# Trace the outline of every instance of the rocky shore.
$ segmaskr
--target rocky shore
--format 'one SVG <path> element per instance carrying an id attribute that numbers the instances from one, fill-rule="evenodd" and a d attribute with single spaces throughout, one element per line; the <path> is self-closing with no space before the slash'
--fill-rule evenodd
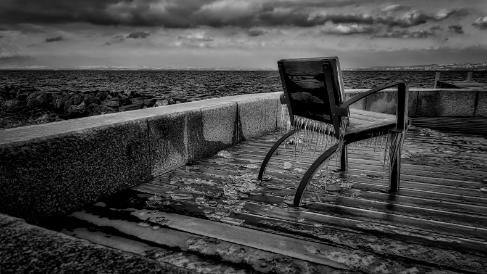
<path id="1" fill-rule="evenodd" d="M 189 99 L 179 98 L 171 98 L 167 96 L 154 96 L 146 93 L 128 92 L 117 92 L 100 90 L 86 91 L 85 92 L 64 90 L 44 91 L 31 87 L 10 85 L 0 89 L 0 128 L 8 128 L 26 125 L 43 123 L 67 119 L 77 118 L 108 113 L 168 105 L 178 103 L 187 102 Z"/>

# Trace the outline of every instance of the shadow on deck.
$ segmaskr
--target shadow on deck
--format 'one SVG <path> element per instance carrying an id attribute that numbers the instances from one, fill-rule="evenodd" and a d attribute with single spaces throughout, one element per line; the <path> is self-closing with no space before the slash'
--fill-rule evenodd
<path id="1" fill-rule="evenodd" d="M 295 188 L 306 168 L 318 154 L 306 147 L 294 157 L 294 146 L 282 147 L 270 161 L 264 182 L 256 181 L 258 169 L 267 150 L 280 135 L 273 134 L 237 145 L 211 158 L 182 167 L 173 172 L 70 215 L 66 220 L 57 223 L 56 229 L 75 236 L 194 271 L 209 272 L 248 272 L 321 273 L 326 272 L 407 273 L 443 271 L 482 273 L 487 268 L 487 142 L 483 137 L 441 132 L 422 128 L 411 128 L 405 141 L 402 158 L 401 190 L 395 195 L 387 194 L 388 180 L 382 164 L 383 151 L 364 145 L 349 148 L 349 170 L 344 174 L 335 173 L 325 188 L 317 181 L 305 195 L 301 209 L 290 206 Z M 332 169 L 337 164 L 333 160 L 330 164 Z"/>

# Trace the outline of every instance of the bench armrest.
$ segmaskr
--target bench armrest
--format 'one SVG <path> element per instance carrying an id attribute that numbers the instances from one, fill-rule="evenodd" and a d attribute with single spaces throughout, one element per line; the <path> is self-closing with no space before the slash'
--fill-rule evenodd
<path id="1" fill-rule="evenodd" d="M 377 93 L 377 92 L 391 87 L 398 86 L 401 84 L 403 84 L 406 82 L 395 82 L 395 83 L 383 85 L 383 86 L 376 87 L 365 92 L 363 92 L 354 96 L 341 104 L 342 109 L 343 108 L 347 108 L 354 103 L 372 94 Z"/>
<path id="2" fill-rule="evenodd" d="M 407 129 L 408 125 L 408 86 L 405 81 L 401 81 L 390 84 L 388 84 L 378 87 L 372 89 L 354 96 L 340 105 L 340 112 L 348 112 L 348 108 L 354 103 L 370 95 L 382 90 L 392 87 L 397 86 L 397 102 L 396 115 L 397 119 L 396 128 L 398 130 L 403 130 Z"/>

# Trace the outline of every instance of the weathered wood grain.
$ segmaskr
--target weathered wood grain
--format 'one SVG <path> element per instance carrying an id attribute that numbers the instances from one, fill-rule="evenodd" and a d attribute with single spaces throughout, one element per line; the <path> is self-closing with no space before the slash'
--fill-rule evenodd
<path id="1" fill-rule="evenodd" d="M 221 245 L 205 243 L 206 248 L 189 250 L 187 244 L 188 238 L 195 237 L 212 242 L 216 241 L 239 246 L 265 256 L 282 256 L 293 259 L 293 265 L 301 265 L 300 260 L 313 265 L 314 271 L 355 271 L 375 273 L 380 269 L 387 273 L 410 270 L 415 265 L 420 273 L 427 271 L 481 273 L 487 268 L 487 193 L 481 189 L 487 187 L 487 145 L 484 138 L 443 133 L 413 128 L 408 134 L 403 150 L 410 153 L 404 157 L 401 178 L 401 189 L 395 194 L 388 193 L 388 178 L 382 164 L 382 152 L 371 146 L 358 146 L 349 148 L 349 170 L 344 173 L 338 172 L 340 161 L 333 160 L 327 173 L 329 180 L 326 187 L 316 178 L 305 193 L 302 208 L 291 207 L 293 196 L 300 178 L 318 153 L 312 154 L 312 144 L 297 152 L 298 156 L 294 157 L 294 147 L 282 148 L 272 157 L 262 181 L 256 180 L 260 164 L 267 150 L 278 137 L 278 133 L 242 143 L 207 159 L 197 161 L 128 191 L 126 195 L 106 200 L 106 208 L 97 213 L 102 216 L 74 214 L 76 218 L 89 222 L 106 233 L 108 228 L 115 229 L 133 241 L 141 232 L 144 244 L 151 243 L 193 252 L 196 261 L 202 260 L 205 250 L 221 250 Z M 147 222 L 156 225 L 160 219 L 163 229 L 153 233 L 138 227 L 137 222 Z M 259 269 L 257 258 L 241 253 L 241 260 L 250 260 L 245 269 Z M 104 244 L 129 248 L 117 235 L 112 240 L 100 239 Z M 225 261 L 218 269 L 236 269 L 242 265 L 229 265 L 228 256 L 218 253 Z M 81 235 L 96 242 L 97 237 L 84 231 Z M 133 243 L 134 248 L 141 248 L 141 243 Z M 174 261 L 169 257 L 163 257 L 169 262 Z M 130 212 L 131 218 L 122 216 Z"/>

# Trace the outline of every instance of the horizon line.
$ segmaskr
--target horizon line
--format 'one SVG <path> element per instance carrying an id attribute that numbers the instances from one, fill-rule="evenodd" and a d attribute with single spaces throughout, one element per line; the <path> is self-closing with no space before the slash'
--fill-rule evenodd
<path id="1" fill-rule="evenodd" d="M 8 66 L 0 67 L 0 71 L 11 70 L 47 70 L 45 71 L 54 70 L 111 70 L 115 71 L 117 70 L 164 71 L 246 71 L 277 71 L 277 67 L 273 68 L 258 68 L 236 67 L 173 67 L 175 66 L 167 67 L 149 67 L 141 66 L 137 67 L 121 66 L 87 66 L 65 67 L 55 67 L 31 65 L 29 66 Z M 461 64 L 437 64 L 415 65 L 406 65 L 402 66 L 394 65 L 374 66 L 364 67 L 346 67 L 341 69 L 344 71 L 356 71 L 354 70 L 365 71 L 369 70 L 373 71 L 380 70 L 413 71 L 417 70 L 426 71 L 450 71 L 454 70 L 483 71 L 487 71 L 487 63 L 463 63 Z"/>

